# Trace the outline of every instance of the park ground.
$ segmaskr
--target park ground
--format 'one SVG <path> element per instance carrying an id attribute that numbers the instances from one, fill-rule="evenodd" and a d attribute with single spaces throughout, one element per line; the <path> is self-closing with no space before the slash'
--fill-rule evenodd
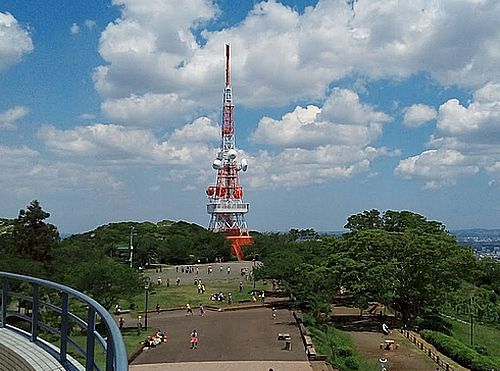
<path id="1" fill-rule="evenodd" d="M 155 293 L 149 297 L 148 329 L 150 333 L 162 328 L 168 333 L 168 341 L 155 348 L 142 351 L 131 364 L 131 370 L 159 371 L 180 370 L 208 370 L 280 370 L 313 370 L 307 359 L 297 326 L 290 310 L 285 307 L 279 307 L 277 319 L 273 321 L 271 307 L 279 304 L 280 298 L 267 297 L 264 304 L 248 302 L 254 283 L 240 273 L 242 267 L 251 270 L 252 262 L 212 263 L 212 273 L 208 274 L 208 265 L 198 265 L 198 274 L 181 272 L 181 267 L 163 267 L 161 272 L 154 269 L 146 272 L 151 280 Z M 397 331 L 393 331 L 390 336 L 401 346 L 396 350 L 386 351 L 379 348 L 386 338 L 380 330 L 381 317 L 367 314 L 360 318 L 358 309 L 348 306 L 333 307 L 333 322 L 346 332 L 358 354 L 371 366 L 378 365 L 378 358 L 387 358 L 392 370 L 436 371 L 436 364 Z M 137 316 L 144 313 L 144 296 L 140 295 L 135 300 L 136 310 L 124 315 L 125 321 L 125 342 L 130 335 L 133 344 L 127 344 L 131 352 L 143 339 L 139 339 L 136 332 Z M 232 292 L 235 299 L 233 305 L 209 302 L 211 292 Z M 292 338 L 292 351 L 284 350 L 284 342 L 277 339 L 278 333 L 289 333 Z M 199 349 L 190 349 L 189 335 L 194 328 L 198 331 L 200 339 Z M 205 294 L 198 294 L 194 281 L 198 277 L 206 284 L 207 290 Z M 194 315 L 186 317 L 185 301 L 192 303 Z M 270 283 L 255 282 L 256 289 L 270 289 Z M 204 316 L 200 316 L 198 306 L 201 302 L 209 308 Z M 315 364 L 314 369 L 327 371 L 327 366 Z M 162 309 L 158 314 L 154 309 L 158 302 Z M 174 282 L 178 276 L 182 283 L 177 287 Z M 243 291 L 239 292 L 239 282 L 243 282 Z M 165 310 L 173 306 L 176 310 Z M 393 319 L 383 318 L 390 323 Z"/>

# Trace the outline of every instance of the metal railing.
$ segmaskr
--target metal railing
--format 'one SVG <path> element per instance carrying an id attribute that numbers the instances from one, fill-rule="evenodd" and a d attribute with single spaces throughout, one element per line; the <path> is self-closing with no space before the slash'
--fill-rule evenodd
<path id="1" fill-rule="evenodd" d="M 44 330 L 59 337 L 59 351 L 57 355 L 58 361 L 63 365 L 68 364 L 68 345 L 71 344 L 85 358 L 85 367 L 86 371 L 101 370 L 96 363 L 95 356 L 96 339 L 105 354 L 105 371 L 121 371 L 128 370 L 128 363 L 126 351 L 120 331 L 111 315 L 97 301 L 78 291 L 69 287 L 53 282 L 38 278 L 11 273 L 0 272 L 1 286 L 0 327 L 7 327 L 7 317 L 18 317 L 30 324 L 30 338 L 31 342 L 37 342 L 39 331 Z M 31 303 L 31 315 L 8 310 L 8 304 L 11 298 Z M 86 335 L 86 350 L 70 337 L 70 327 L 73 323 L 83 329 Z M 57 313 L 60 317 L 60 322 L 57 328 L 43 322 L 40 318 L 40 314 L 49 311 Z M 85 321 L 70 311 L 70 304 L 72 300 L 78 300 L 84 307 L 87 313 Z M 31 296 L 18 292 L 10 291 L 9 286 L 14 282 L 31 286 Z M 48 289 L 59 298 L 60 306 L 43 300 L 47 295 L 40 295 L 40 289 L 44 290 Z M 106 329 L 107 335 L 107 340 L 96 330 L 97 315 Z"/>

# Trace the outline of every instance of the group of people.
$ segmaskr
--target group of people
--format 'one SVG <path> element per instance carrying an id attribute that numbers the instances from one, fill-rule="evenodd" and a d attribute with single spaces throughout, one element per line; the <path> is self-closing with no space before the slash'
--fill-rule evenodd
<path id="1" fill-rule="evenodd" d="M 176 266 L 175 269 L 176 273 L 179 273 L 179 270 L 181 273 L 185 273 L 190 274 L 194 273 L 198 274 L 199 272 L 199 268 L 194 266 L 189 265 L 187 266 Z"/>
<path id="2" fill-rule="evenodd" d="M 158 330 L 154 335 L 148 336 L 144 342 L 144 348 L 147 349 L 153 348 L 160 344 L 160 343 L 168 341 L 167 340 L 167 334 L 164 330 L 159 329 Z"/>
<path id="3" fill-rule="evenodd" d="M 192 316 L 193 314 L 193 310 L 190 304 L 188 302 L 186 305 L 186 316 Z M 203 305 L 201 303 L 199 306 L 200 316 L 204 316 L 205 314 L 205 309 Z"/>
<path id="4" fill-rule="evenodd" d="M 211 295 L 210 300 L 213 301 L 217 301 L 222 302 L 226 300 L 226 297 L 222 291 L 218 292 L 216 292 Z M 228 293 L 228 296 L 232 294 Z"/>
<path id="5" fill-rule="evenodd" d="M 196 279 L 195 278 L 194 283 L 197 287 L 197 290 L 198 294 L 202 294 L 206 291 L 205 286 L 201 279 Z"/>

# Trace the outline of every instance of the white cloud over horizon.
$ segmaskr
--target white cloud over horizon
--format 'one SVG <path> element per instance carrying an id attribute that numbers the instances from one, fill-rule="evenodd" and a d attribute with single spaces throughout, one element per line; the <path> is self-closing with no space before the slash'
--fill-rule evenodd
<path id="1" fill-rule="evenodd" d="M 101 193 L 114 192 L 122 187 L 122 183 L 104 169 L 97 169 L 93 166 L 88 166 L 66 161 L 50 161 L 45 158 L 37 151 L 25 146 L 19 147 L 12 147 L 0 145 L 0 171 L 2 175 L 0 179 L 0 186 L 4 192 L 8 192 L 20 197 L 31 197 L 36 194 L 49 194 L 55 191 L 59 193 L 66 191 L 70 192 L 86 190 L 95 190 Z"/>

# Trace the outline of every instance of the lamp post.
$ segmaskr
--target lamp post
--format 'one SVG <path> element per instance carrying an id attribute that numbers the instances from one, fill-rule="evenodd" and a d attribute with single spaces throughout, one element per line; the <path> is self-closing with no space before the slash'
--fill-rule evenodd
<path id="1" fill-rule="evenodd" d="M 256 287 L 255 270 L 255 255 L 252 261 L 252 269 L 253 285 L 253 286 L 254 291 Z"/>
<path id="2" fill-rule="evenodd" d="M 474 296 L 472 296 L 470 300 L 471 305 L 470 306 L 470 337 L 471 347 L 474 347 L 474 326 L 473 322 L 474 318 L 474 311 L 475 307 Z"/>
<path id="3" fill-rule="evenodd" d="M 133 248 L 134 250 L 133 244 L 133 240 L 134 228 L 132 225 L 130 232 L 130 240 L 129 244 L 130 248 L 130 255 L 129 259 L 130 263 L 130 268 L 132 268 L 133 264 Z"/>
<path id="4" fill-rule="evenodd" d="M 148 297 L 150 285 L 150 278 L 148 277 L 146 277 L 144 286 L 145 292 L 145 328 L 146 332 L 148 328 Z"/>

